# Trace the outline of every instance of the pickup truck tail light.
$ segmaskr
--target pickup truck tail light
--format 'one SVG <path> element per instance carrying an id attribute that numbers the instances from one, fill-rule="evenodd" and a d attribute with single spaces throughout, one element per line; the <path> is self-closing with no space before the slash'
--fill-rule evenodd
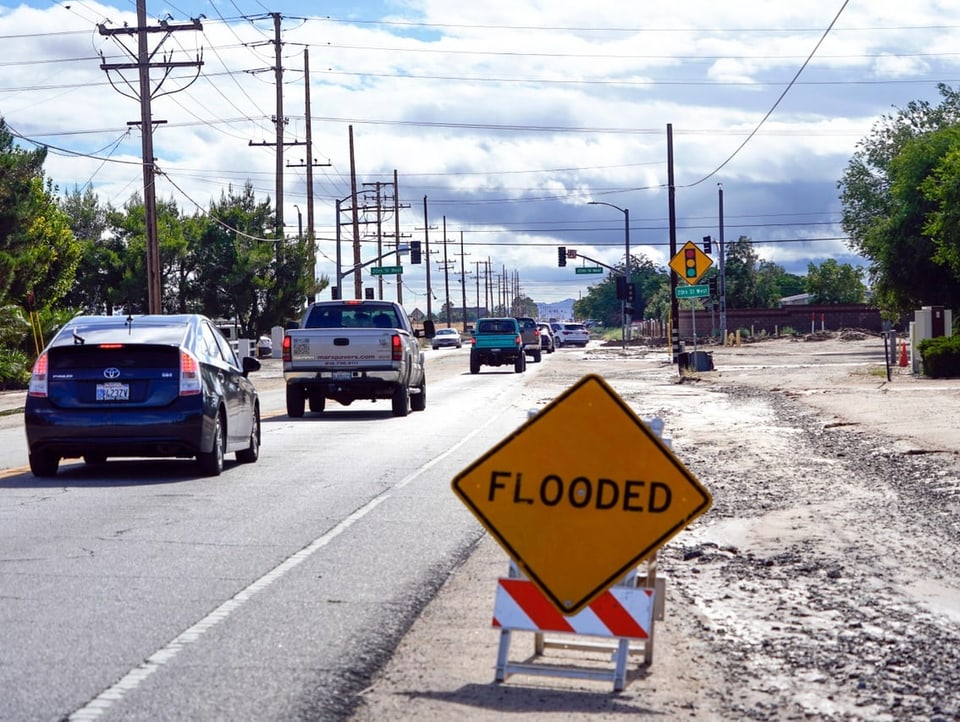
<path id="1" fill-rule="evenodd" d="M 394 334 L 391 338 L 392 360 L 395 361 L 403 361 L 403 348 L 401 336 Z"/>
<path id="2" fill-rule="evenodd" d="M 522 335 L 517 335 L 515 338 L 515 344 L 522 347 L 523 345 Z"/>
<path id="3" fill-rule="evenodd" d="M 288 363 L 292 361 L 291 346 L 291 338 L 285 335 L 283 339 L 282 346 L 282 361 Z"/>

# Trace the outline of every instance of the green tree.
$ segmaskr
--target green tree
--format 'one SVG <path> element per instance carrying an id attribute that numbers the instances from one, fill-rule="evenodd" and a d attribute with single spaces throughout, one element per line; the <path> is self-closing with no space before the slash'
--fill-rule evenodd
<path id="1" fill-rule="evenodd" d="M 841 303 L 863 303 L 866 296 L 866 288 L 861 279 L 862 270 L 848 264 L 840 264 L 834 259 L 828 259 L 818 266 L 812 263 L 808 265 L 808 273 L 806 279 L 806 292 L 813 294 L 813 302 L 822 304 Z"/>
<path id="2" fill-rule="evenodd" d="M 786 275 L 784 269 L 779 265 L 761 258 L 754 248 L 751 240 L 745 236 L 740 236 L 738 240 L 727 247 L 724 273 L 726 304 L 727 308 L 767 308 L 777 306 L 782 296 L 780 285 Z"/>
<path id="3" fill-rule="evenodd" d="M 63 301 L 66 305 L 88 313 L 101 314 L 112 314 L 116 305 L 122 301 L 118 293 L 125 263 L 125 246 L 121 239 L 106 232 L 108 227 L 107 214 L 109 208 L 101 204 L 96 194 L 88 187 L 82 194 L 78 188 L 60 200 L 60 208 L 68 216 L 71 229 L 81 248 L 81 257 L 78 264 L 75 282 Z"/>
<path id="4" fill-rule="evenodd" d="M 31 296 L 37 306 L 44 307 L 57 303 L 68 291 L 73 281 L 81 249 L 70 231 L 68 220 L 58 207 L 55 200 L 55 190 L 51 182 L 45 180 L 42 168 L 46 155 L 45 150 L 27 151 L 14 146 L 13 138 L 4 121 L 0 118 L 0 306 L 11 302 L 25 308 Z"/>
<path id="5" fill-rule="evenodd" d="M 922 231 L 928 234 L 934 246 L 933 260 L 947 268 L 954 277 L 960 278 L 960 128 L 952 127 L 937 134 L 946 136 L 947 147 L 934 168 L 921 184 L 921 190 L 925 198 L 932 206 L 927 215 L 927 222 Z"/>
<path id="6" fill-rule="evenodd" d="M 937 107 L 925 102 L 912 102 L 894 114 L 885 116 L 875 124 L 869 136 L 861 140 L 838 185 L 843 205 L 843 228 L 849 234 L 851 247 L 869 260 L 868 273 L 875 300 L 886 315 L 896 317 L 920 305 L 943 304 L 957 307 L 960 303 L 960 276 L 949 264 L 949 240 L 935 214 L 950 191 L 948 158 L 957 141 L 957 127 L 960 123 L 960 94 L 942 83 L 939 87 L 941 102 Z M 937 168 L 943 174 L 937 181 Z"/>

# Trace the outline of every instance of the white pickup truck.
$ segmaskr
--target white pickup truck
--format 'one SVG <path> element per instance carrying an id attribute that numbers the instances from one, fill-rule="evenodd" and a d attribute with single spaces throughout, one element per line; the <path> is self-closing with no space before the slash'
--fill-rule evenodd
<path id="1" fill-rule="evenodd" d="M 332 399 L 345 406 L 359 399 L 391 399 L 394 416 L 406 416 L 409 410 L 422 411 L 426 405 L 426 385 L 423 350 L 401 305 L 387 301 L 359 300 L 317 301 L 308 307 L 299 324 L 286 328 L 282 347 L 282 358 L 286 392 L 286 406 L 289 417 L 302 417 L 307 403 L 312 412 L 323 412 L 326 399 Z"/>

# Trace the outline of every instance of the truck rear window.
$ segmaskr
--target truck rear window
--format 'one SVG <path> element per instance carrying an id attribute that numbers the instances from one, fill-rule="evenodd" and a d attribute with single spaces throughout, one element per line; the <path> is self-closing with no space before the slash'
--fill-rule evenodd
<path id="1" fill-rule="evenodd" d="M 307 320 L 306 328 L 383 328 L 387 329 L 402 328 L 392 307 L 383 307 L 365 308 L 359 305 L 332 305 L 330 306 L 318 306 L 313 308 Z"/>
<path id="2" fill-rule="evenodd" d="M 478 323 L 477 333 L 498 334 L 512 334 L 517 332 L 517 328 L 515 324 L 509 321 L 503 320 L 483 320 Z"/>

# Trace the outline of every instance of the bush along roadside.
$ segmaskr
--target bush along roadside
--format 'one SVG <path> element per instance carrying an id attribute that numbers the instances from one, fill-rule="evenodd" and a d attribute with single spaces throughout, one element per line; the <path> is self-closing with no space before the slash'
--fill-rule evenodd
<path id="1" fill-rule="evenodd" d="M 949 378 L 960 377 L 960 336 L 944 337 L 922 339 L 918 345 L 922 361 L 922 369 L 923 375 L 934 378 Z"/>

